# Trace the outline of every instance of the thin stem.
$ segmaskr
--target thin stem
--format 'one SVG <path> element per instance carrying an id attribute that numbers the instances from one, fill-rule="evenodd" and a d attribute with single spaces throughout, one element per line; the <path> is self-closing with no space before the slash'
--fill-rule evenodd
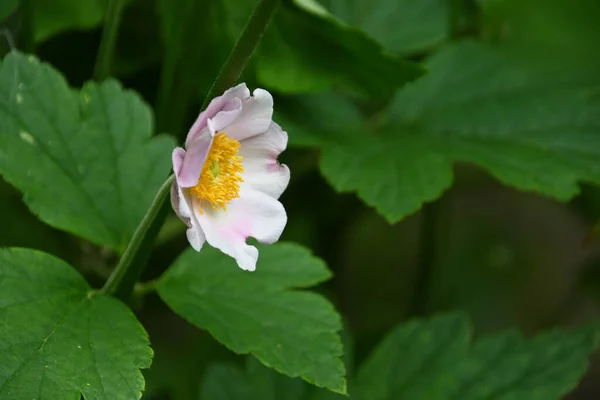
<path id="1" fill-rule="evenodd" d="M 429 293 L 434 270 L 435 259 L 437 247 L 437 230 L 439 221 L 440 209 L 440 199 L 431 203 L 425 204 L 421 211 L 418 259 L 416 274 L 414 281 L 414 290 L 409 310 L 410 317 L 423 316 L 428 311 L 429 301 Z"/>
<path id="2" fill-rule="evenodd" d="M 213 85 L 205 98 L 202 109 L 207 107 L 211 99 L 219 95 L 236 82 L 253 52 L 263 35 L 281 0 L 260 0 L 254 10 L 239 38 L 236 44 L 232 50 Z"/>
<path id="3" fill-rule="evenodd" d="M 124 0 L 109 0 L 107 12 L 99 49 L 94 70 L 94 78 L 99 81 L 105 79 L 110 76 L 114 51 L 123 8 L 124 4 Z"/>
<path id="4" fill-rule="evenodd" d="M 149 209 L 135 232 L 117 266 L 114 270 L 102 289 L 103 293 L 114 295 L 124 300 L 128 298 L 135 283 L 141 274 L 144 263 L 138 262 L 134 262 L 138 256 L 139 251 L 147 237 L 149 232 L 153 227 L 153 223 L 164 207 L 170 191 L 174 177 L 172 174 L 165 182 L 159 190 Z M 136 268 L 132 268 L 135 264 Z"/>

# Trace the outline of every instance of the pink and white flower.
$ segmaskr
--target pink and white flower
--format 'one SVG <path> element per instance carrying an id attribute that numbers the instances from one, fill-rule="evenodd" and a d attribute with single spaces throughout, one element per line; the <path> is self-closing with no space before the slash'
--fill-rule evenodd
<path id="1" fill-rule="evenodd" d="M 187 236 L 190 245 L 199 252 L 205 241 L 236 260 L 240 268 L 251 271 L 255 270 L 258 257 L 258 249 L 245 243 L 248 237 L 253 237 L 261 243 L 272 244 L 278 240 L 287 222 L 285 209 L 278 199 L 289 183 L 290 172 L 287 166 L 278 163 L 277 158 L 287 145 L 288 137 L 278 124 L 272 121 L 273 107 L 273 98 L 266 90 L 256 89 L 251 97 L 248 87 L 243 83 L 226 91 L 223 95 L 213 99 L 205 111 L 201 112 L 188 134 L 184 148 L 176 148 L 172 155 L 175 178 L 171 192 L 172 205 L 176 213 L 188 225 Z"/>

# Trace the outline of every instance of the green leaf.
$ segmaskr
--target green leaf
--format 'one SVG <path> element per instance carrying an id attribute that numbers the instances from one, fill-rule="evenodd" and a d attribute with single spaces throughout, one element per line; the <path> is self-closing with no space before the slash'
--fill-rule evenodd
<path id="1" fill-rule="evenodd" d="M 190 249 L 181 255 L 157 284 L 159 296 L 176 312 L 198 327 L 207 330 L 217 339 L 234 352 L 244 354 L 251 353 L 264 364 L 292 377 L 300 376 L 309 382 L 339 392 L 345 392 L 344 368 L 341 358 L 342 346 L 338 332 L 341 328 L 340 318 L 331 304 L 321 296 L 311 292 L 294 290 L 311 286 L 329 279 L 331 275 L 322 261 L 312 256 L 308 251 L 297 245 L 280 243 L 272 246 L 261 246 L 257 271 L 250 273 L 240 270 L 233 259 L 212 248 L 204 248 L 200 254 Z"/>
<path id="2" fill-rule="evenodd" d="M 0 398 L 21 399 L 79 399 L 81 393 L 87 400 L 98 399 L 130 400 L 140 398 L 145 383 L 139 368 L 149 368 L 152 356 L 147 335 L 130 310 L 116 300 L 91 290 L 83 278 L 71 267 L 61 260 L 41 252 L 23 249 L 2 249 L 0 253 L 0 316 L 4 327 L 0 332 Z"/>
<path id="3" fill-rule="evenodd" d="M 323 151 L 322 172 L 338 191 L 356 191 L 365 202 L 374 207 L 391 222 L 395 222 L 418 209 L 423 202 L 435 199 L 452 183 L 452 162 L 459 161 L 477 164 L 485 168 L 506 184 L 525 190 L 534 191 L 566 201 L 578 193 L 578 181 L 600 182 L 600 96 L 597 90 L 600 78 L 593 69 L 579 70 L 554 59 L 539 58 L 534 61 L 524 50 L 490 46 L 473 42 L 465 42 L 446 49 L 428 60 L 429 74 L 400 91 L 391 105 L 389 122 L 375 132 L 357 132 L 348 143 Z"/>
<path id="4" fill-rule="evenodd" d="M 31 0 L 31 6 L 33 10 L 33 19 L 34 37 L 36 41 L 41 42 L 59 33 L 72 29 L 89 29 L 95 27 L 101 23 L 108 6 L 108 0 L 81 0 L 77 1 L 67 0 Z"/>
<path id="5" fill-rule="evenodd" d="M 470 346 L 471 329 L 466 318 L 460 314 L 450 314 L 400 325 L 389 333 L 363 365 L 358 375 L 358 385 L 359 397 L 374 400 L 433 399 L 498 400 L 515 399 L 546 400 L 559 399 L 575 387 L 585 371 L 588 358 L 595 346 L 595 331 L 586 328 L 571 332 L 559 331 L 548 332 L 526 341 L 520 335 L 510 331 L 485 337 Z"/>
<path id="6" fill-rule="evenodd" d="M 278 373 L 262 365 L 252 357 L 247 357 L 245 374 L 238 368 L 230 364 L 218 363 L 212 364 L 207 371 L 203 379 L 201 400 L 251 400 L 255 399 L 268 400 L 302 400 L 306 398 L 306 393 L 312 388 L 300 379 L 293 379 Z"/>
<path id="7" fill-rule="evenodd" d="M 350 25 L 360 28 L 375 39 L 387 49 L 394 52 L 407 53 L 428 50 L 448 39 L 450 32 L 450 1 L 440 0 L 357 0 L 353 1 L 341 0 L 325 0 L 324 4 L 335 16 Z"/>
<path id="8" fill-rule="evenodd" d="M 360 31 L 344 24 L 313 2 L 295 1 L 294 4 L 284 4 L 275 16 L 259 47 L 255 58 L 259 82 L 283 93 L 301 93 L 323 91 L 332 87 L 341 87 L 355 95 L 362 97 L 378 97 L 387 95 L 399 87 L 421 75 L 423 71 L 418 64 L 405 61 L 399 56 L 387 53 L 373 40 Z"/>
<path id="9" fill-rule="evenodd" d="M 84 237 L 98 244 L 121 250 L 125 246 L 170 169 L 170 151 L 174 146 L 172 139 L 162 136 L 150 140 L 152 129 L 151 111 L 137 94 L 125 90 L 115 81 L 109 80 L 101 84 L 89 83 L 78 93 L 69 88 L 63 77 L 48 65 L 41 64 L 33 57 L 14 52 L 4 59 L 0 67 L 0 140 L 4 144 L 0 149 L 0 171 L 6 180 L 23 192 L 28 207 L 48 224 Z"/>
<path id="10" fill-rule="evenodd" d="M 1 22 L 9 16 L 16 10 L 19 3 L 19 1 L 17 0 L 3 0 L 0 4 L 0 22 Z"/>
<path id="11" fill-rule="evenodd" d="M 215 363 L 209 367 L 203 379 L 201 389 L 201 400 L 250 400 L 263 397 L 254 397 L 250 385 L 244 373 L 238 368 L 230 364 Z"/>
<path id="12" fill-rule="evenodd" d="M 455 386 L 457 380 L 453 375 L 459 369 L 469 346 L 470 330 L 467 319 L 461 315 L 450 315 L 432 319 L 426 322 L 416 321 L 401 325 L 388 334 L 361 367 L 357 379 L 357 390 L 372 400 L 396 399 L 446 399 L 445 395 Z"/>

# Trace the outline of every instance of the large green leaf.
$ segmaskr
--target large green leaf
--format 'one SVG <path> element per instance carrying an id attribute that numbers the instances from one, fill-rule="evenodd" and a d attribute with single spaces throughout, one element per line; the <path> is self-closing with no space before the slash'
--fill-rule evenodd
<path id="1" fill-rule="evenodd" d="M 353 1 L 341 0 L 325 0 L 324 4 L 334 15 L 350 25 L 362 29 L 375 39 L 387 49 L 394 52 L 407 53 L 426 50 L 446 40 L 450 33 L 450 0 L 357 0 Z"/>
<path id="2" fill-rule="evenodd" d="M 459 161 L 474 163 L 485 168 L 506 184 L 566 200 L 577 194 L 579 181 L 600 183 L 600 97 L 597 90 L 600 78 L 594 69 L 578 70 L 553 59 L 538 58 L 535 62 L 520 50 L 467 42 L 446 49 L 428 60 L 429 74 L 400 91 L 391 105 L 389 122 L 374 133 L 363 131 L 350 136 L 346 143 L 325 149 L 321 167 L 325 176 L 337 190 L 356 191 L 365 202 L 375 207 L 392 223 L 418 209 L 423 202 L 435 199 L 452 183 L 452 162 Z"/>
<path id="3" fill-rule="evenodd" d="M 284 93 L 302 93 L 320 91 L 333 87 L 341 87 L 360 97 L 379 97 L 391 93 L 397 88 L 419 76 L 423 72 L 418 64 L 404 61 L 401 57 L 385 52 L 379 44 L 359 30 L 344 24 L 312 1 L 302 1 L 298 0 L 282 6 L 275 16 L 258 49 L 256 59 L 258 80 L 268 86 Z"/>
<path id="4" fill-rule="evenodd" d="M 344 367 L 341 360 L 342 346 L 338 332 L 341 328 L 340 318 L 330 303 L 316 293 L 294 290 L 317 284 L 330 278 L 330 273 L 324 263 L 299 246 L 291 244 L 277 244 L 272 246 L 261 246 L 257 271 L 250 273 L 240 270 L 232 259 L 211 248 L 204 248 L 200 254 L 190 249 L 183 254 L 160 280 L 157 287 L 159 295 L 172 309 L 195 325 L 210 332 L 214 337 L 236 353 L 252 353 L 264 364 L 292 377 L 300 376 L 309 382 L 339 392 L 345 392 Z"/>
<path id="5" fill-rule="evenodd" d="M 87 399 L 135 400 L 140 398 L 145 383 L 139 368 L 149 368 L 152 356 L 147 335 L 132 313 L 121 303 L 114 299 L 92 291 L 83 278 L 69 265 L 57 258 L 37 251 L 21 249 L 2 249 L 0 253 L 0 318 L 3 322 L 3 328 L 0 332 L 0 399 L 40 399 L 49 400 L 80 399 L 80 392 Z"/>
<path id="6" fill-rule="evenodd" d="M 89 83 L 79 93 L 70 89 L 62 76 L 48 65 L 41 64 L 33 57 L 14 52 L 8 55 L 0 66 L 0 141 L 4 144 L 0 149 L 0 171 L 6 180 L 24 192 L 26 205 L 45 222 L 114 249 L 124 248 L 170 168 L 170 151 L 174 146 L 172 139 L 165 137 L 150 138 L 152 130 L 152 118 L 150 108 L 135 93 L 123 90 L 117 82 L 110 80 L 101 84 Z"/>
<path id="7" fill-rule="evenodd" d="M 537 400 L 557 400 L 574 388 L 585 371 L 588 358 L 595 346 L 595 333 L 593 329 L 582 329 L 572 332 L 556 331 L 545 333 L 527 341 L 515 332 L 502 333 L 482 338 L 473 347 L 469 345 L 471 330 L 466 318 L 459 314 L 451 314 L 400 325 L 389 333 L 363 365 L 358 375 L 358 397 L 373 400 L 435 399 L 496 400 L 520 399 Z"/>

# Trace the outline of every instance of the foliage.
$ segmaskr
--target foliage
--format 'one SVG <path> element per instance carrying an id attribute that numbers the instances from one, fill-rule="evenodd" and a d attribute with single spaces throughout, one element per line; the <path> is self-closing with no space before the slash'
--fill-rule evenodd
<path id="1" fill-rule="evenodd" d="M 13 0 L 0 5 L 0 94 L 0 214 L 3 224 L 0 246 L 0 399 L 197 399 L 212 400 L 457 399 L 478 400 L 598 398 L 597 372 L 586 368 L 598 344 L 598 247 L 596 229 L 600 215 L 600 58 L 597 53 L 599 4 L 593 0 L 395 0 L 259 0 L 268 11 L 261 15 L 256 0 L 81 0 Z M 199 253 L 188 247 L 184 225 L 172 213 L 164 219 L 172 150 L 184 138 L 217 77 L 228 65 L 252 89 L 263 86 L 275 97 L 274 120 L 289 134 L 289 149 L 279 160 L 290 167 L 292 179 L 282 198 L 289 220 L 281 243 L 257 246 L 260 254 L 256 272 L 240 271 L 232 258 L 205 244 Z M 92 81 L 93 64 L 108 60 L 97 54 L 100 43 L 113 53 L 112 78 Z M 131 297 L 120 279 L 138 281 Z M 229 55 L 251 54 L 243 60 Z"/>

